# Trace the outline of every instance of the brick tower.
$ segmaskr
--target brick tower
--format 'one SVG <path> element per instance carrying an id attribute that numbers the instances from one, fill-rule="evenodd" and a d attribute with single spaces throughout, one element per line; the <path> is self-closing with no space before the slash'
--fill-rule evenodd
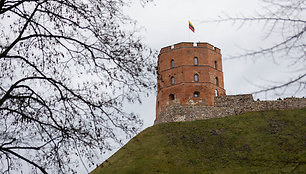
<path id="1" fill-rule="evenodd" d="M 208 43 L 199 43 L 195 44 L 190 42 L 183 42 L 174 45 L 162 48 L 158 58 L 158 77 L 157 81 L 158 89 L 156 104 L 156 120 L 165 109 L 171 102 L 177 102 L 181 105 L 201 105 L 214 106 L 214 97 L 217 95 L 225 95 L 222 67 L 222 58 L 219 47 L 217 48 Z"/>

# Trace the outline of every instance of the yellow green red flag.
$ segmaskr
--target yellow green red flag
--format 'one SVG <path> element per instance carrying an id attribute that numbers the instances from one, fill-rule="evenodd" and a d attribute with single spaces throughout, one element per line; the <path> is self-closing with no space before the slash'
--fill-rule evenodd
<path id="1" fill-rule="evenodd" d="M 189 20 L 189 29 L 193 31 L 191 32 L 195 32 L 195 28 L 194 27 Z"/>

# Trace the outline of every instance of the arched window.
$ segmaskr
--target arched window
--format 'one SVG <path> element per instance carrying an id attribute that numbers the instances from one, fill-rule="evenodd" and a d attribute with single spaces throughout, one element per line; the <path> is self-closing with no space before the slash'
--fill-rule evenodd
<path id="1" fill-rule="evenodd" d="M 219 85 L 218 76 L 217 78 L 216 76 L 215 81 L 217 82 L 215 82 L 218 87 Z"/>
<path id="2" fill-rule="evenodd" d="M 193 95 L 196 99 L 197 98 L 201 95 L 200 94 L 197 90 L 196 93 L 195 91 Z"/>
<path id="3" fill-rule="evenodd" d="M 174 60 L 172 58 L 171 63 L 171 68 L 174 68 Z"/>
<path id="4" fill-rule="evenodd" d="M 198 74 L 195 74 L 194 77 L 194 81 L 197 82 L 198 82 L 199 78 L 198 80 Z"/>
<path id="5" fill-rule="evenodd" d="M 175 98 L 174 94 L 170 94 L 169 96 L 169 100 L 174 100 Z"/>
<path id="6" fill-rule="evenodd" d="M 217 69 L 217 61 L 214 61 L 214 68 Z"/>
<path id="7" fill-rule="evenodd" d="M 218 94 L 218 90 L 216 88 L 215 92 L 215 96 L 216 96 L 220 95 Z"/>
<path id="8" fill-rule="evenodd" d="M 198 65 L 198 58 L 196 56 L 194 59 L 194 65 Z"/>
<path id="9" fill-rule="evenodd" d="M 175 84 L 175 80 L 174 77 L 171 77 L 171 83 L 172 85 Z"/>

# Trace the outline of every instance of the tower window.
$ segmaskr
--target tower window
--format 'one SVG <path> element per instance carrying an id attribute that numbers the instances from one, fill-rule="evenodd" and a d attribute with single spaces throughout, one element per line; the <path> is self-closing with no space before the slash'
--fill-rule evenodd
<path id="1" fill-rule="evenodd" d="M 197 90 L 196 93 L 195 91 L 193 95 L 196 99 L 197 98 L 201 95 L 200 94 Z"/>
<path id="2" fill-rule="evenodd" d="M 215 81 L 217 82 L 215 82 L 218 87 L 219 85 L 218 76 L 217 78 L 216 76 Z"/>
<path id="3" fill-rule="evenodd" d="M 169 100 L 174 100 L 175 98 L 174 94 L 170 94 L 169 96 Z"/>
<path id="4" fill-rule="evenodd" d="M 171 77 L 171 83 L 172 85 L 175 84 L 175 80 L 174 77 Z"/>
<path id="5" fill-rule="evenodd" d="M 195 74 L 194 77 L 194 81 L 197 82 L 198 82 L 198 74 Z"/>
<path id="6" fill-rule="evenodd" d="M 196 56 L 194 59 L 194 65 L 198 65 L 198 58 Z"/>
<path id="7" fill-rule="evenodd" d="M 219 96 L 218 91 L 216 88 L 215 92 L 215 96 Z"/>
<path id="8" fill-rule="evenodd" d="M 174 68 L 174 60 L 172 58 L 171 63 L 171 68 Z"/>
<path id="9" fill-rule="evenodd" d="M 217 61 L 214 61 L 214 68 L 217 69 Z"/>

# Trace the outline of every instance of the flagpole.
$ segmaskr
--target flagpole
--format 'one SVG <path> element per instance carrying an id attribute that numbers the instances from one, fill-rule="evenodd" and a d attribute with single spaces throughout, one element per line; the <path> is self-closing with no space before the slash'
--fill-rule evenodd
<path id="1" fill-rule="evenodd" d="M 189 29 L 192 30 L 193 33 L 195 33 L 195 29 L 193 25 L 192 25 L 190 21 L 188 21 Z M 189 39 L 191 42 L 190 35 L 190 30 L 189 33 Z M 192 42 L 194 42 L 193 40 Z"/>
<path id="2" fill-rule="evenodd" d="M 191 41 L 190 36 L 190 30 L 191 29 L 187 28 L 188 36 L 188 42 L 190 42 Z M 189 26 L 189 22 L 188 20 L 188 24 Z"/>
<path id="3" fill-rule="evenodd" d="M 191 34 L 189 26 L 190 25 L 190 21 L 188 19 L 188 29 L 187 27 L 188 33 L 188 42 L 191 42 L 191 39 L 190 32 Z"/>

